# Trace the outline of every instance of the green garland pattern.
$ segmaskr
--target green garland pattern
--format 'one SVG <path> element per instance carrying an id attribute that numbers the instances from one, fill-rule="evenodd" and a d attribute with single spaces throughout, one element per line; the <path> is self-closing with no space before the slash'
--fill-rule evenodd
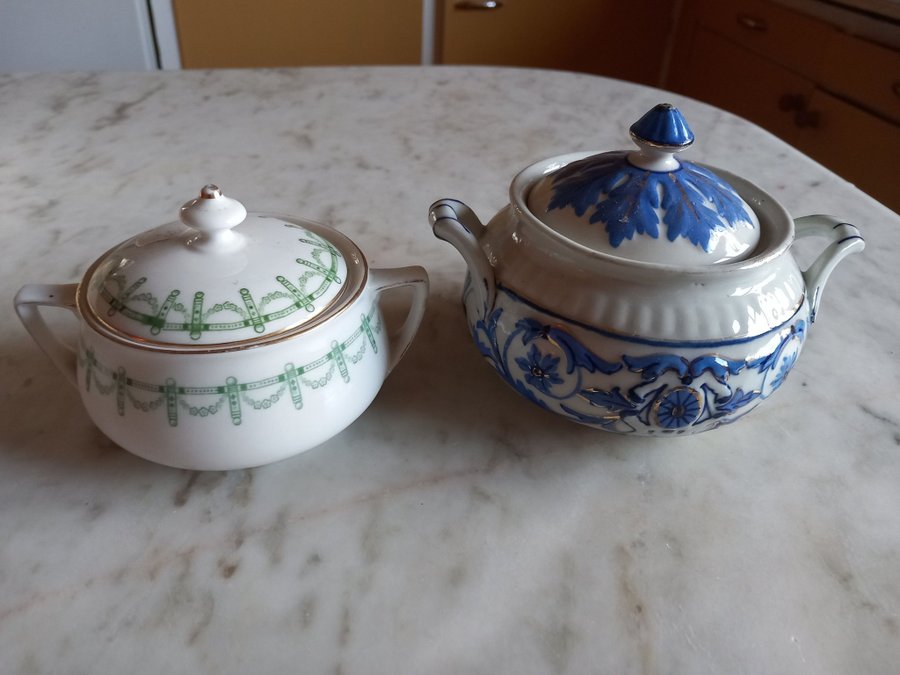
<path id="1" fill-rule="evenodd" d="M 281 372 L 254 381 L 240 383 L 233 377 L 226 378 L 225 383 L 206 386 L 182 386 L 170 377 L 163 384 L 138 380 L 128 376 L 124 367 L 112 368 L 98 361 L 92 349 L 81 349 L 78 355 L 85 391 L 94 391 L 103 396 L 115 396 L 119 416 L 126 415 L 126 400 L 136 410 L 149 414 L 164 407 L 170 427 L 178 426 L 180 408 L 193 417 L 212 417 L 227 405 L 233 425 L 240 425 L 246 408 L 262 411 L 272 408 L 289 392 L 294 408 L 300 410 L 303 406 L 302 385 L 314 390 L 326 386 L 332 381 L 334 372 L 339 371 L 344 382 L 349 384 L 350 374 L 348 364 L 359 364 L 370 347 L 373 353 L 379 352 L 375 336 L 382 332 L 382 324 L 374 302 L 368 313 L 361 315 L 359 327 L 342 342 L 332 341 L 330 351 L 309 363 L 299 366 L 288 362 Z M 251 397 L 251 393 L 266 393 L 263 398 Z"/>
<path id="2" fill-rule="evenodd" d="M 172 289 L 163 302 L 150 292 L 136 293 L 148 278 L 142 277 L 130 283 L 119 269 L 115 269 L 105 278 L 99 294 L 109 305 L 107 313 L 110 317 L 118 313 L 149 327 L 151 335 L 157 335 L 164 331 L 188 332 L 192 340 L 198 340 L 205 331 L 232 331 L 251 327 L 257 333 L 265 332 L 266 324 L 286 317 L 302 309 L 311 312 L 315 311 L 314 301 L 326 293 L 332 283 L 340 285 L 343 281 L 338 274 L 338 263 L 343 257 L 329 241 L 307 230 L 303 230 L 306 236 L 298 238 L 299 242 L 312 246 L 311 259 L 297 258 L 295 262 L 307 268 L 295 282 L 280 274 L 274 278 L 283 288 L 271 291 L 256 301 L 245 287 L 240 289 L 241 305 L 231 301 L 218 302 L 204 310 L 205 292 L 196 290 L 189 306 L 180 301 L 181 289 Z M 214 322 L 210 319 L 223 312 L 229 312 L 237 316 L 235 320 Z M 269 306 L 280 300 L 289 302 L 285 306 L 269 311 Z M 171 313 L 180 314 L 182 320 L 168 320 Z M 310 290 L 309 285 L 317 278 L 321 279 L 319 285 Z"/>

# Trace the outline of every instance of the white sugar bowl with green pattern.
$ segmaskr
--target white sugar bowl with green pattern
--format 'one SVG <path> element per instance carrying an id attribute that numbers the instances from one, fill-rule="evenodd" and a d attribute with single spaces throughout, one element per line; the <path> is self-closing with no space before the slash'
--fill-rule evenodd
<path id="1" fill-rule="evenodd" d="M 455 245 L 469 266 L 462 299 L 472 337 L 482 355 L 514 390 L 534 404 L 576 422 L 616 433 L 665 436 L 701 432 L 737 420 L 778 391 L 794 364 L 815 317 L 825 283 L 839 261 L 865 247 L 857 228 L 827 215 L 794 219 L 770 196 L 747 180 L 675 157 L 693 142 L 693 134 L 677 108 L 661 103 L 630 127 L 638 150 L 561 155 L 535 163 L 513 178 L 509 203 L 486 226 L 460 201 L 445 198 L 431 206 L 430 219 L 435 235 Z M 790 252 L 794 238 L 818 235 L 827 243 L 812 265 L 802 270 Z"/>
<path id="2" fill-rule="evenodd" d="M 371 269 L 359 247 L 336 230 L 307 220 L 266 213 L 248 213 L 244 207 L 210 184 L 181 208 L 181 220 L 145 232 L 114 247 L 93 263 L 79 284 L 23 286 L 15 298 L 16 311 L 33 338 L 76 387 L 92 420 L 113 441 L 138 456 L 169 466 L 203 470 L 222 470 L 259 466 L 298 454 L 335 436 L 364 412 L 414 337 L 424 313 L 429 283 L 424 268 Z M 78 343 L 74 349 L 59 340 L 41 317 L 39 306 L 67 307 L 80 319 Z M 407 286 L 411 293 L 398 293 L 409 305 L 401 319 L 389 319 L 383 310 L 388 291 Z"/>

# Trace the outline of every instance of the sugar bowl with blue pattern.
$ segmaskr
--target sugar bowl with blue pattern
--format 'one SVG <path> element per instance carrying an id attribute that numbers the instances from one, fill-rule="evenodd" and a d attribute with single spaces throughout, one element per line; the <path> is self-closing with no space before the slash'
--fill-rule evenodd
<path id="1" fill-rule="evenodd" d="M 791 370 L 815 319 L 824 285 L 838 262 L 865 247 L 856 227 L 826 214 L 793 219 L 773 197 L 745 179 L 719 169 L 683 160 L 679 154 L 693 143 L 694 135 L 677 107 L 660 103 L 630 127 L 636 150 L 559 155 L 526 167 L 512 180 L 509 203 L 485 226 L 463 202 L 445 198 L 432 205 L 429 216 L 435 235 L 456 247 L 468 265 L 462 298 L 470 332 L 480 353 L 513 389 L 533 404 L 582 424 L 613 432 L 646 435 L 673 435 L 706 431 L 737 420 L 776 393 Z M 795 237 L 821 236 L 826 246 L 804 271 L 790 252 Z"/>

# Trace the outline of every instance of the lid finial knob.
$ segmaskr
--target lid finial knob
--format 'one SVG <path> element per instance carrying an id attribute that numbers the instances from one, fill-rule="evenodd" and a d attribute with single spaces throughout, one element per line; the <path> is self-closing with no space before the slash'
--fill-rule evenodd
<path id="1" fill-rule="evenodd" d="M 675 153 L 682 151 L 694 142 L 694 135 L 680 111 L 671 103 L 660 103 L 649 111 L 630 127 L 630 134 L 634 142 L 639 146 L 640 150 L 632 152 L 628 155 L 628 161 L 633 165 L 646 170 L 658 172 L 666 172 L 678 170 L 682 165 L 675 157 Z"/>
<path id="2" fill-rule="evenodd" d="M 213 184 L 207 184 L 201 189 L 200 193 L 200 197 L 204 199 L 215 199 L 221 197 L 222 193 L 219 187 Z"/>
<path id="3" fill-rule="evenodd" d="M 240 244 L 242 237 L 231 229 L 244 221 L 247 215 L 246 208 L 238 201 L 225 196 L 217 185 L 207 184 L 201 189 L 199 197 L 184 204 L 180 212 L 182 223 L 200 232 L 201 236 L 199 243 L 202 247 L 220 250 L 230 249 Z"/>

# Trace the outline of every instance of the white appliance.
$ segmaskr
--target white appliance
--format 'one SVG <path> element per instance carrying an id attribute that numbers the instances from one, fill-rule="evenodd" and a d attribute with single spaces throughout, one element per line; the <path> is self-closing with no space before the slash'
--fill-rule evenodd
<path id="1" fill-rule="evenodd" d="M 170 0 L 0 0 L 0 72 L 26 72 L 112 70 L 136 71 L 180 68 L 176 34 Z"/>

